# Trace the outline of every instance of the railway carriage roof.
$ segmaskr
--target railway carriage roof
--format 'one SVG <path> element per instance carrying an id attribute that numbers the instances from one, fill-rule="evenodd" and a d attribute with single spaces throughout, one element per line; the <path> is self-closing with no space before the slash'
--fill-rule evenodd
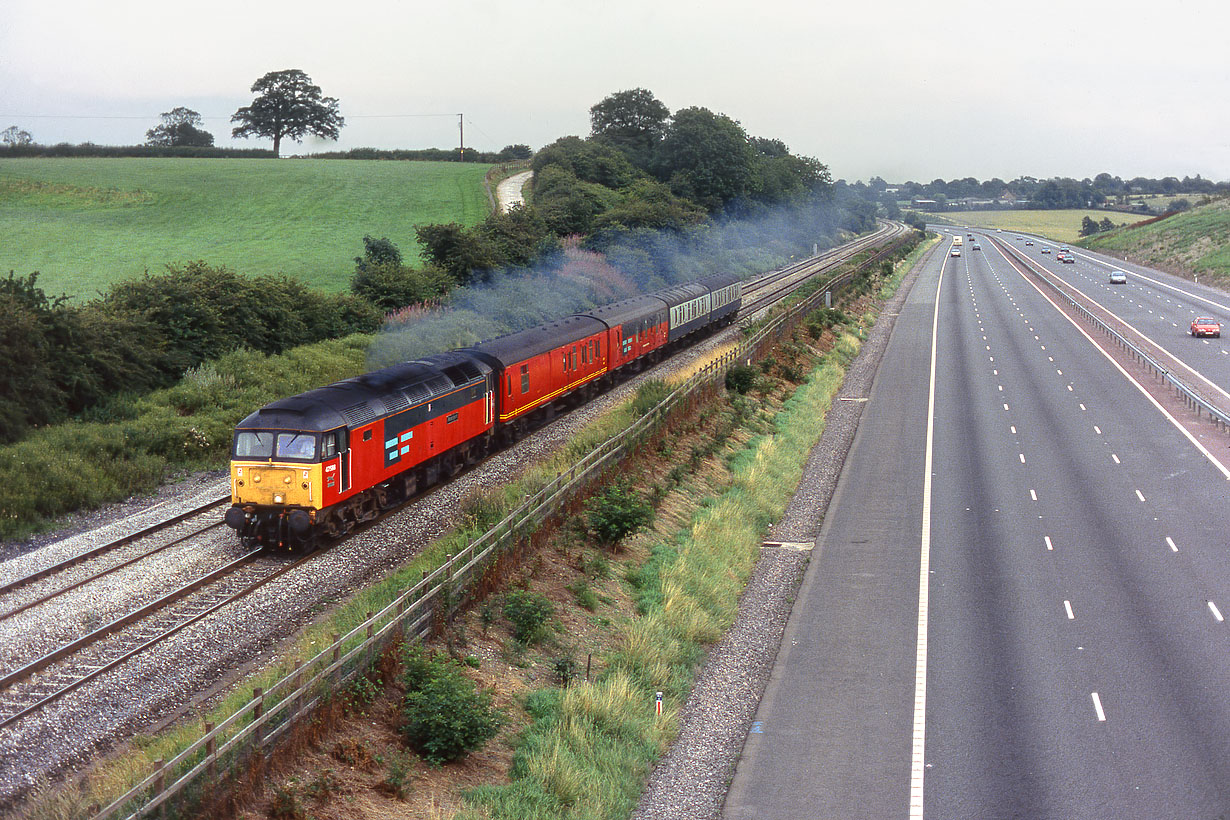
<path id="1" fill-rule="evenodd" d="M 500 367 L 506 367 L 530 358 L 605 331 L 606 325 L 594 317 L 585 315 L 573 315 L 545 324 L 482 342 L 460 352 L 473 352 Z"/>
<path id="2" fill-rule="evenodd" d="M 666 301 L 671 308 L 710 293 L 710 288 L 704 286 L 699 283 L 687 283 L 656 291 L 654 295 L 659 297 Z"/>
<path id="3" fill-rule="evenodd" d="M 618 326 L 643 319 L 653 317 L 659 313 L 664 320 L 667 309 L 667 305 L 661 297 L 652 295 L 642 295 L 601 306 L 580 315 L 598 319 L 610 327 Z"/>
<path id="4" fill-rule="evenodd" d="M 741 277 L 732 273 L 718 273 L 700 280 L 696 283 L 712 290 L 717 290 L 735 283 L 742 281 Z"/>

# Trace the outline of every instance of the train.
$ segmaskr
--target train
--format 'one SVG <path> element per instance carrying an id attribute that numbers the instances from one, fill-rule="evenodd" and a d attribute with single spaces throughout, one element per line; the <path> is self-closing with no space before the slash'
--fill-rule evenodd
<path id="1" fill-rule="evenodd" d="M 345 534 L 516 440 L 569 405 L 586 401 L 615 381 L 660 360 L 665 354 L 733 321 L 742 305 L 742 281 L 735 275 L 721 274 L 630 298 L 462 348 L 383 368 L 267 404 L 241 421 L 234 431 L 230 468 L 232 502 L 223 517 L 245 546 L 307 551 Z"/>

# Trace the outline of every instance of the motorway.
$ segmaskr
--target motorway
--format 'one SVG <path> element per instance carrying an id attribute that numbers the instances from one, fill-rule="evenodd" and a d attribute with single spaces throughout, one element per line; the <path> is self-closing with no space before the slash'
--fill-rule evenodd
<path id="1" fill-rule="evenodd" d="M 790 620 L 776 666 L 726 800 L 725 818 L 1230 818 L 1230 624 L 1230 561 L 1226 561 L 1229 483 L 1215 459 L 1228 460 L 1230 435 L 1203 453 L 1127 371 L 1096 349 L 1091 331 L 1070 321 L 982 236 L 982 250 L 930 257 L 901 313 Z M 1224 390 L 1230 383 L 1230 339 L 1194 340 L 1185 331 L 1196 313 L 1230 320 L 1230 297 L 1145 269 L 1112 263 L 1129 273 L 1129 285 L 1109 286 L 1108 265 L 1079 250 L 1076 265 L 1062 265 L 1010 234 L 993 234 L 1077 286 Z"/>

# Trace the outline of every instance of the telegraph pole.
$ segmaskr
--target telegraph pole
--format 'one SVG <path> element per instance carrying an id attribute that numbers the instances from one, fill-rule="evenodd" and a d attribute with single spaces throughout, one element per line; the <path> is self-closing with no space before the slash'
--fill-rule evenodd
<path id="1" fill-rule="evenodd" d="M 464 160 L 464 127 L 463 114 L 458 114 L 459 120 L 460 144 L 460 157 L 463 162 Z"/>

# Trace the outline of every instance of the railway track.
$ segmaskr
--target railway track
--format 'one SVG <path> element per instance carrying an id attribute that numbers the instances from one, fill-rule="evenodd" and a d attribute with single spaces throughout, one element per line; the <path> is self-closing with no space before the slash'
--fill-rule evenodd
<path id="1" fill-rule="evenodd" d="M 283 559 L 269 559 L 265 549 L 257 549 L 162 596 L 0 677 L 0 730 L 32 714 L 150 648 L 168 639 L 222 608 L 246 597 L 270 582 L 312 559 L 310 553 L 291 563 Z"/>
<path id="2" fill-rule="evenodd" d="M 130 533 L 90 549 L 49 566 L 0 585 L 0 597 L 35 583 L 54 576 L 80 564 L 99 558 L 124 546 L 166 530 L 182 522 L 229 502 L 231 496 L 228 495 L 203 503 Z M 184 536 L 106 571 L 100 572 L 64 591 L 129 565 L 137 560 L 152 555 L 194 535 L 214 527 L 214 523 L 192 534 Z M 25 605 L 18 609 L 7 611 L 0 615 L 1 621 L 31 606 Z"/>
<path id="3" fill-rule="evenodd" d="M 909 230 L 901 223 L 888 223 L 879 230 L 852 243 L 791 265 L 752 280 L 745 285 L 744 294 L 745 303 L 741 309 L 740 316 L 752 316 L 770 306 L 809 279 L 849 260 L 867 250 L 897 238 Z"/>

